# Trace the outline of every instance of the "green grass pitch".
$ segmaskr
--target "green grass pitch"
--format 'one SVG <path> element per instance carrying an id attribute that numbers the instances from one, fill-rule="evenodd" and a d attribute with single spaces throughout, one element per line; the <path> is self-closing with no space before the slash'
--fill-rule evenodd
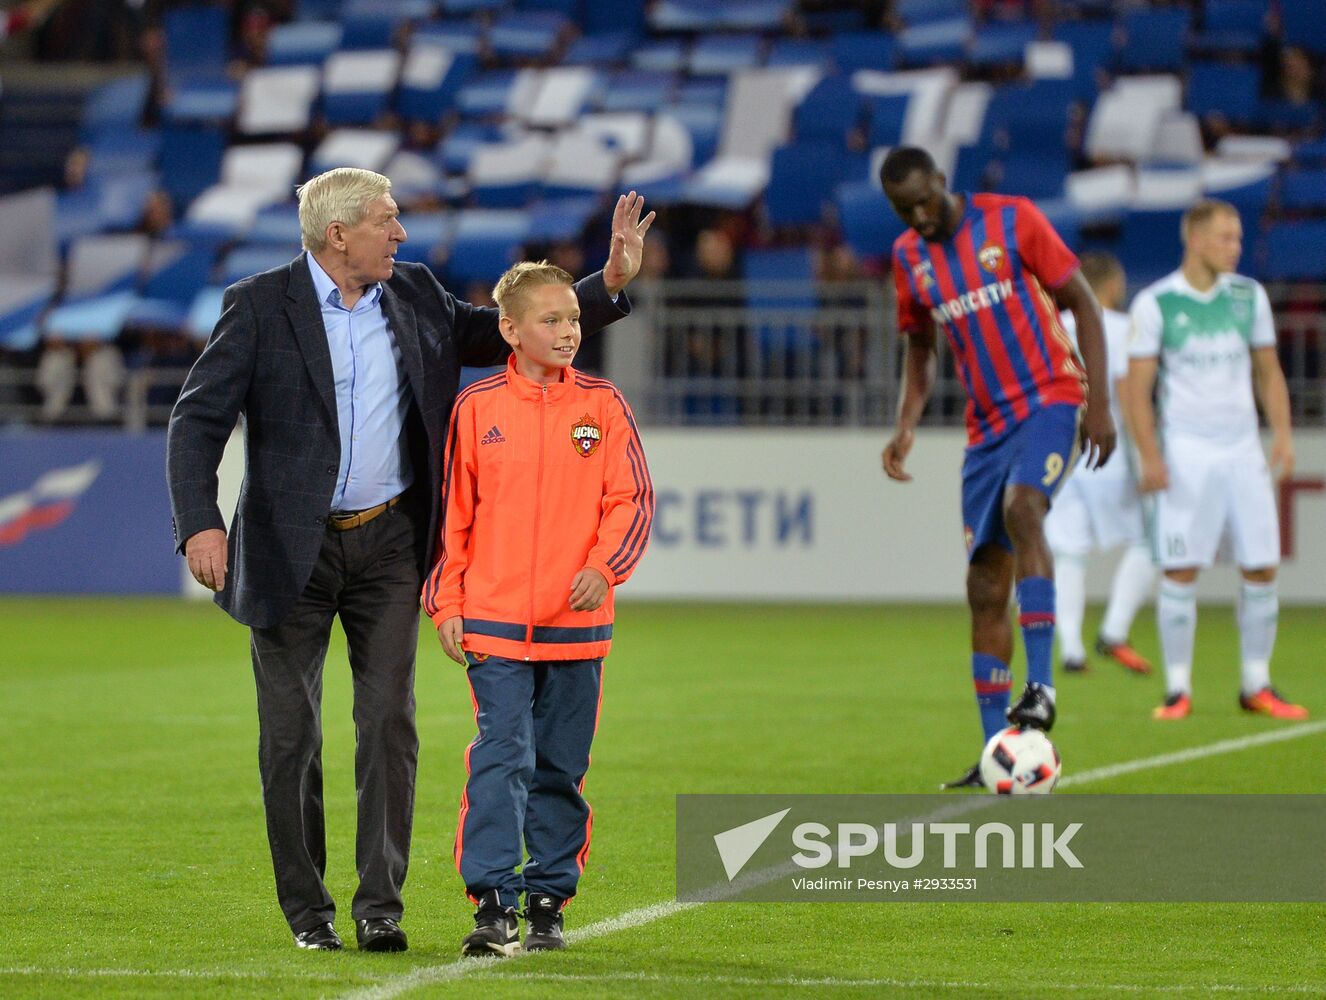
<path id="1" fill-rule="evenodd" d="M 294 949 L 274 899 L 256 769 L 256 716 L 246 633 L 213 607 L 164 600 L 0 600 L 3 766 L 0 771 L 5 863 L 0 900 L 0 997 L 618 997 L 912 996 L 916 997 L 1326 995 L 1326 904 L 719 904 L 667 909 L 635 926 L 602 928 L 564 953 L 454 968 L 458 944 L 472 920 L 449 855 L 472 720 L 464 678 L 424 632 L 417 687 L 422 744 L 412 865 L 406 896 L 410 952 L 400 955 L 302 953 Z M 972 762 L 979 743 L 967 664 L 965 615 L 961 608 L 622 604 L 587 791 L 596 811 L 594 843 L 579 897 L 566 913 L 569 932 L 673 899 L 674 795 L 680 792 L 928 792 Z M 1228 607 L 1201 609 L 1194 717 L 1180 724 L 1150 721 L 1162 684 L 1097 661 L 1088 675 L 1061 677 L 1056 739 L 1069 774 L 1286 726 L 1237 709 L 1237 636 Z M 1073 792 L 1325 792 L 1326 732 L 1064 789 Z M 324 710 L 330 886 L 341 905 L 340 930 L 351 938 L 353 794 L 349 672 L 339 638 L 329 654 Z M 1286 608 L 1273 673 L 1283 690 L 1326 718 L 1326 612 Z M 1140 649 L 1156 654 L 1154 627 L 1145 613 L 1135 631 Z"/>

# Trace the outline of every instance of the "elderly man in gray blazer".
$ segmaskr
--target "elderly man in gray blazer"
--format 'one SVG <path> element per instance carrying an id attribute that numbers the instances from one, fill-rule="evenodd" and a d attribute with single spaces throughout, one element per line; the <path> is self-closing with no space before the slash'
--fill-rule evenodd
<path id="1" fill-rule="evenodd" d="M 299 187 L 299 214 L 304 252 L 289 264 L 238 282 L 225 291 L 222 315 L 184 385 L 168 426 L 168 474 L 176 542 L 195 577 L 233 618 L 249 626 L 259 712 L 259 765 L 278 899 L 299 947 L 338 950 L 334 902 L 327 889 L 321 759 L 322 670 L 334 616 L 342 621 L 353 679 L 358 819 L 355 861 L 360 882 L 351 907 L 360 949 L 401 952 L 408 942 L 399 924 L 410 846 L 418 740 L 413 689 L 420 581 L 432 558 L 438 530 L 440 461 L 461 367 L 502 364 L 510 350 L 498 333 L 496 309 L 475 308 L 445 290 L 425 265 L 394 261 L 395 250 L 406 238 L 387 178 L 366 170 L 338 167 Z M 639 270 L 644 237 L 655 215 L 640 218 L 644 201 L 633 193 L 617 199 L 606 267 L 576 284 L 586 334 L 628 313 L 624 288 Z M 246 450 L 245 478 L 228 536 L 217 503 L 217 470 L 227 440 L 242 415 Z"/>

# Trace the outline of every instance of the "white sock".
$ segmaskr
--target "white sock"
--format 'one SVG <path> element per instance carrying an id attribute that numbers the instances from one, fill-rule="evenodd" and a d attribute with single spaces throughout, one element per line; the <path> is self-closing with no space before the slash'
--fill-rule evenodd
<path id="1" fill-rule="evenodd" d="M 1275 642 L 1278 619 L 1278 590 L 1276 582 L 1256 583 L 1244 579 L 1242 583 L 1237 611 L 1241 651 L 1241 677 L 1242 693 L 1252 695 L 1269 685 L 1269 663 Z"/>
<path id="2" fill-rule="evenodd" d="M 1162 579 L 1157 604 L 1157 616 L 1164 662 L 1167 694 L 1191 694 L 1191 670 L 1197 612 L 1195 583 L 1181 583 L 1168 579 Z"/>
<path id="3" fill-rule="evenodd" d="M 1143 544 L 1130 547 L 1123 555 L 1114 574 L 1111 592 L 1100 631 L 1101 639 L 1110 644 L 1126 643 L 1133 621 L 1141 606 L 1151 595 L 1154 589 L 1156 574 L 1149 547 Z"/>
<path id="4" fill-rule="evenodd" d="M 1055 609 L 1055 627 L 1062 660 L 1083 662 L 1086 656 L 1082 635 L 1084 614 L 1086 565 L 1084 557 L 1057 552 L 1054 556 Z"/>

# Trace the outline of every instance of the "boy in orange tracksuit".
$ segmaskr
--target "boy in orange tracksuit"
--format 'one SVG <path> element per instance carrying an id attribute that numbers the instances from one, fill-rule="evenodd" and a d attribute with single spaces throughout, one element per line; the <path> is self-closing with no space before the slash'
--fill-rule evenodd
<path id="1" fill-rule="evenodd" d="M 467 780 L 461 803 L 454 853 L 470 899 L 477 903 L 476 928 L 462 943 L 463 955 L 510 955 L 521 949 L 516 908 L 521 892 L 526 893 L 527 951 L 563 948 L 561 907 L 574 895 L 589 847 L 593 813 L 581 794 L 600 703 L 602 663 L 612 636 L 613 588 L 628 578 L 646 549 L 654 507 L 654 493 L 631 410 L 611 382 L 582 374 L 570 366 L 580 343 L 579 308 L 569 273 L 546 262 L 517 264 L 495 287 L 501 333 L 514 350 L 506 371 L 475 383 L 457 396 L 444 455 L 443 522 L 439 560 L 426 582 L 422 600 L 448 656 L 466 666 L 479 734 L 466 750 Z"/>

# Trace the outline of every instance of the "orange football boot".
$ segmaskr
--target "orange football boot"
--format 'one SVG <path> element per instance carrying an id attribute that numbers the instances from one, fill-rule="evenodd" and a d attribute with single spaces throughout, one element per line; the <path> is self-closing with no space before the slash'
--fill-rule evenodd
<path id="1" fill-rule="evenodd" d="M 1111 658 L 1131 672 L 1142 675 L 1151 674 L 1152 664 L 1126 642 L 1116 643 L 1110 643 L 1099 637 L 1096 643 L 1096 651 L 1101 655 Z"/>
<path id="2" fill-rule="evenodd" d="M 1185 693 L 1171 695 L 1167 697 L 1164 704 L 1153 709 L 1152 718 L 1158 720 L 1176 720 L 1188 717 L 1192 712 L 1191 696 Z"/>
<path id="3" fill-rule="evenodd" d="M 1267 686 L 1251 696 L 1240 694 L 1239 703 L 1245 711 L 1267 715 L 1273 718 L 1299 720 L 1308 718 L 1310 712 L 1303 706 L 1291 703 L 1283 699 L 1274 688 Z"/>

